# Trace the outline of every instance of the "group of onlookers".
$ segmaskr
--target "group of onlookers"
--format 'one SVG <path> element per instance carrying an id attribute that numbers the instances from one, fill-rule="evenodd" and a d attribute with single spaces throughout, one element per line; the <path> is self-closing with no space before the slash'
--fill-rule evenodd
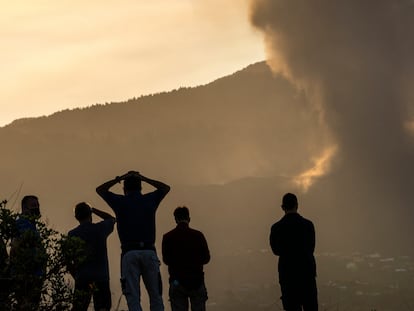
<path id="1" fill-rule="evenodd" d="M 121 286 L 130 311 L 141 311 L 140 295 L 140 283 L 142 279 L 149 297 L 150 311 L 164 311 L 160 270 L 160 262 L 155 247 L 156 227 L 156 212 L 159 205 L 170 190 L 170 186 L 162 182 L 146 177 L 135 171 L 130 171 L 106 182 L 96 188 L 98 194 L 115 213 L 115 217 L 84 202 L 77 204 L 74 211 L 79 225 L 67 233 L 69 237 L 81 239 L 86 251 L 84 260 L 75 268 L 69 269 L 75 281 L 74 297 L 72 311 L 86 311 L 92 298 L 95 311 L 109 311 L 112 305 L 109 281 L 109 268 L 106 242 L 116 223 L 121 247 Z M 298 204 L 297 198 L 294 194 L 288 193 L 283 196 L 282 205 L 285 216 L 271 227 L 270 244 L 275 255 L 279 256 L 278 272 L 284 310 L 292 311 L 305 310 L 313 311 L 318 309 L 316 279 L 316 264 L 313 254 L 315 246 L 315 231 L 312 222 L 297 214 Z M 168 266 L 169 278 L 169 299 L 172 311 L 187 311 L 191 305 L 191 311 L 202 311 L 206 310 L 207 292 L 204 280 L 203 266 L 210 261 L 210 254 L 206 239 L 202 233 L 189 227 L 190 217 L 188 208 L 183 206 L 175 208 L 174 215 L 177 226 L 162 237 L 162 260 Z M 17 232 L 32 232 L 36 239 L 37 230 L 30 216 L 40 216 L 39 202 L 36 196 L 25 196 L 22 201 L 22 213 L 16 222 Z M 37 262 L 32 272 L 39 277 L 34 279 L 41 281 L 44 267 L 42 262 Z M 13 252 L 23 247 L 17 235 L 11 243 L 10 258 Z M 124 194 L 118 194 L 109 190 L 122 181 Z M 142 181 L 150 185 L 156 190 L 146 193 L 142 193 Z M 32 302 L 40 302 L 40 292 L 29 298 Z M 96 223 L 92 222 L 92 214 L 103 219 Z M 32 246 L 34 250 L 41 249 Z"/>
<path id="2" fill-rule="evenodd" d="M 114 212 L 115 216 L 82 202 L 75 206 L 74 213 L 79 225 L 68 232 L 68 237 L 79 239 L 84 250 L 78 265 L 72 264 L 67 267 L 75 281 L 73 305 L 72 311 L 87 311 L 92 298 L 95 311 L 109 311 L 112 305 L 109 278 L 107 239 L 116 224 L 121 246 L 121 283 L 122 291 L 126 298 L 129 310 L 134 311 L 142 310 L 140 300 L 140 283 L 142 279 L 149 296 L 151 311 L 164 311 L 160 265 L 155 246 L 155 225 L 157 208 L 170 189 L 165 183 L 145 177 L 134 170 L 106 182 L 96 188 L 97 193 L 101 196 Z M 207 295 L 204 279 L 203 265 L 209 263 L 210 255 L 206 239 L 202 233 L 189 227 L 190 218 L 188 207 L 179 207 L 173 212 L 178 227 L 165 234 L 162 243 L 162 256 L 170 272 L 170 284 L 169 295 L 172 311 L 188 310 L 189 301 L 193 310 L 205 310 Z M 35 253 L 42 249 L 40 236 L 34 220 L 40 216 L 39 199 L 32 195 L 22 198 L 22 212 L 16 220 L 17 234 L 13 239 L 11 244 L 10 259 L 14 252 L 24 249 L 29 250 L 33 259 L 38 257 Z M 36 277 L 27 276 L 24 286 L 18 287 L 24 290 L 28 286 L 32 286 L 30 293 L 36 293 L 28 298 L 26 293 L 17 293 L 16 297 L 24 297 L 31 305 L 31 309 L 40 303 L 42 284 L 34 284 L 34 279 L 42 283 L 46 260 L 40 264 L 35 264 L 33 269 L 24 268 Z M 27 239 L 23 240 L 20 235 L 31 233 L 39 245 L 27 243 Z M 122 182 L 124 194 L 117 194 L 110 191 L 113 186 Z M 142 181 L 156 188 L 151 192 L 142 194 Z M 95 215 L 103 220 L 94 223 L 91 215 Z M 18 310 L 26 310 L 20 302 Z M 33 286 L 39 289 L 33 291 Z M 0 250 L 6 252 L 5 247 Z"/>
<path id="3" fill-rule="evenodd" d="M 121 245 L 121 285 L 130 311 L 142 311 L 140 300 L 140 283 L 141 277 L 149 296 L 150 306 L 151 311 L 160 311 L 164 310 L 162 295 L 162 285 L 159 267 L 160 263 L 156 251 L 155 244 L 156 232 L 155 228 L 157 208 L 170 189 L 165 183 L 146 177 L 135 171 L 131 171 L 106 182 L 96 188 L 97 193 L 102 197 L 115 213 L 118 233 Z M 209 263 L 210 255 L 206 240 L 203 234 L 199 231 L 189 228 L 190 216 L 187 207 L 179 207 L 173 212 L 178 226 L 173 230 L 164 235 L 162 243 L 162 254 L 163 260 L 168 266 L 170 277 L 169 295 L 172 311 L 188 310 L 188 301 L 191 302 L 192 310 L 205 310 L 205 303 L 207 299 L 207 293 L 204 282 L 203 265 Z M 110 191 L 113 186 L 122 181 L 124 194 L 117 194 Z M 142 194 L 142 181 L 154 187 L 156 191 Z"/>

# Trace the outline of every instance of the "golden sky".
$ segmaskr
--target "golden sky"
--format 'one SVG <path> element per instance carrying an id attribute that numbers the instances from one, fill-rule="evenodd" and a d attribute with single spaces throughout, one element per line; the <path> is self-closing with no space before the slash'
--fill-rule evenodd
<path id="1" fill-rule="evenodd" d="M 192 86 L 206 83 L 265 58 L 261 35 L 250 26 L 248 16 L 248 0 L 110 0 L 106 1 L 88 0 L 35 0 L 12 1 L 0 0 L 1 73 L 0 78 L 0 101 L 1 105 L 0 126 L 22 117 L 46 115 L 62 109 L 87 106 L 99 103 L 126 100 L 130 98 L 161 91 L 166 91 L 183 86 Z"/>

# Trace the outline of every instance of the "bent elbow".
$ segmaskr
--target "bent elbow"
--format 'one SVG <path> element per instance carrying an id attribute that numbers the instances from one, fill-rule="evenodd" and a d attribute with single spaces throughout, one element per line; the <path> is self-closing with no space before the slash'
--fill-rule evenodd
<path id="1" fill-rule="evenodd" d="M 107 191 L 101 186 L 100 186 L 96 188 L 96 193 L 100 196 L 101 196 Z"/>

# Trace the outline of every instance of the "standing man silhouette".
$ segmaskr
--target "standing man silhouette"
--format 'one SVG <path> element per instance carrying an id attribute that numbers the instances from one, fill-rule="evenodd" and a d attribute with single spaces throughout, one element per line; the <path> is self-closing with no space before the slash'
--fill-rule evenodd
<path id="1" fill-rule="evenodd" d="M 162 248 L 163 262 L 167 265 L 170 276 L 169 282 L 170 284 L 169 295 L 172 311 L 188 311 L 190 302 L 192 311 L 205 311 L 205 304 L 208 298 L 204 280 L 203 265 L 207 264 L 210 260 L 210 255 L 206 239 L 202 233 L 189 227 L 190 218 L 188 207 L 177 207 L 174 212 L 175 220 L 177 224 L 176 228 L 165 234 L 162 241 Z"/>
<path id="2" fill-rule="evenodd" d="M 112 304 L 109 277 L 109 268 L 107 246 L 107 238 L 113 231 L 116 219 L 110 214 L 90 206 L 88 203 L 82 202 L 75 206 L 75 217 L 79 222 L 78 226 L 68 232 L 68 236 L 77 237 L 85 242 L 85 247 L 86 257 L 83 263 L 74 271 L 73 276 L 75 280 L 75 299 L 72 311 L 86 311 L 93 295 L 94 307 L 95 311 L 109 311 Z M 103 220 L 95 224 L 92 221 L 92 214 L 96 215 Z"/>
<path id="3" fill-rule="evenodd" d="M 162 297 L 162 287 L 159 267 L 160 263 L 156 253 L 155 246 L 156 229 L 155 226 L 156 212 L 159 205 L 170 189 L 169 186 L 161 182 L 146 177 L 135 171 L 131 171 L 123 175 L 108 181 L 96 188 L 97 193 L 103 198 L 116 214 L 118 235 L 121 243 L 122 254 L 121 257 L 121 281 L 123 293 L 126 297 L 129 311 L 142 311 L 140 300 L 140 281 L 141 275 L 150 299 L 150 311 L 163 311 L 164 307 Z M 122 180 L 123 182 L 124 195 L 116 194 L 108 190 Z M 144 194 L 141 193 L 142 188 L 141 184 L 142 180 L 157 189 L 152 192 Z"/>
<path id="4" fill-rule="evenodd" d="M 303 217 L 297 212 L 298 208 L 298 201 L 296 196 L 291 193 L 286 193 L 283 197 L 281 206 L 285 214 L 282 218 L 271 227 L 270 240 L 270 245 L 274 254 L 279 256 L 278 268 L 280 288 L 281 286 L 283 308 L 287 311 L 318 311 L 316 276 L 316 264 L 314 256 L 315 242 L 315 231 L 313 223 Z"/>

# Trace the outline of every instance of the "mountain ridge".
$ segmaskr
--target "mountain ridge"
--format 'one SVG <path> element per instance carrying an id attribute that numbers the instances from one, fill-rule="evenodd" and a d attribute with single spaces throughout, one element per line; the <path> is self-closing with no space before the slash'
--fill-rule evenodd
<path id="1" fill-rule="evenodd" d="M 110 105 L 123 104 L 136 101 L 145 98 L 176 92 L 182 90 L 186 90 L 193 89 L 215 83 L 223 79 L 236 75 L 240 72 L 249 71 L 253 68 L 256 68 L 252 70 L 256 72 L 258 67 L 265 67 L 261 65 L 266 65 L 266 61 L 261 61 L 248 65 L 241 69 L 229 74 L 222 77 L 217 78 L 209 82 L 194 86 L 183 86 L 169 90 L 139 95 L 138 97 L 134 97 L 126 100 L 120 101 L 109 102 L 101 103 L 96 103 L 88 106 L 82 107 L 68 108 L 56 111 L 48 115 L 37 116 L 33 117 L 22 117 L 14 120 L 9 123 L 2 126 L 0 128 L 11 127 L 16 126 L 39 119 L 49 118 L 61 113 L 65 113 L 73 111 L 78 111 L 87 110 L 91 108 Z"/>
<path id="2" fill-rule="evenodd" d="M 212 216 L 208 212 L 219 213 L 218 209 L 209 209 L 210 204 L 227 210 L 224 219 L 213 217 L 223 229 L 228 221 L 239 227 L 247 226 L 245 219 L 234 220 L 242 214 L 248 220 L 257 216 L 258 222 L 248 227 L 256 230 L 255 237 L 265 235 L 260 224 L 276 212 L 280 214 L 279 199 L 283 192 L 297 192 L 305 207 L 304 211 L 321 230 L 320 246 L 328 250 L 341 244 L 339 248 L 376 250 L 378 246 L 401 248 L 410 232 L 410 227 L 398 225 L 410 219 L 404 205 L 392 210 L 383 202 L 391 202 L 394 197 L 386 193 L 364 192 L 347 166 L 339 172 L 334 168 L 316 181 L 307 193 L 293 183 L 293 178 L 314 166 L 314 162 L 327 145 L 325 129 L 320 123 L 320 116 L 312 108 L 305 95 L 280 75 L 274 75 L 263 61 L 201 87 L 185 88 L 116 103 L 62 111 L 51 116 L 17 122 L 12 126 L 0 128 L 0 140 L 3 146 L 0 164 L 0 196 L 5 198 L 23 183 L 21 195 L 32 193 L 38 195 L 51 222 L 67 228 L 69 219 L 74 223 L 72 208 L 78 201 L 88 201 L 99 206 L 103 204 L 95 193 L 95 187 L 108 179 L 133 169 L 153 178 L 167 182 L 173 189 L 166 202 L 170 209 L 187 201 L 200 208 L 200 217 L 205 220 Z M 393 242 L 383 242 L 390 235 Z M 400 215 L 396 219 L 390 215 Z"/>
<path id="3" fill-rule="evenodd" d="M 201 166 L 205 156 L 210 156 L 221 168 L 225 173 L 227 165 L 232 165 L 233 159 L 227 160 L 220 164 L 221 159 L 229 158 L 228 154 L 239 157 L 246 153 L 240 165 L 250 161 L 271 162 L 261 154 L 272 153 L 277 146 L 271 137 L 283 132 L 279 130 L 272 132 L 273 128 L 283 127 L 283 131 L 288 130 L 300 140 L 306 140 L 299 137 L 310 133 L 307 129 L 313 126 L 311 118 L 303 118 L 308 124 L 298 123 L 290 126 L 287 116 L 282 116 L 277 125 L 276 119 L 281 113 L 295 115 L 295 109 L 304 104 L 304 99 L 297 95 L 296 90 L 282 78 L 273 76 L 266 64 L 262 62 L 200 87 L 184 88 L 155 95 L 148 95 L 122 102 L 61 111 L 47 117 L 22 120 L 0 129 L 0 138 L 11 150 L 9 154 L 11 160 L 23 143 L 35 149 L 42 146 L 50 151 L 45 156 L 53 159 L 57 157 L 65 158 L 69 154 L 80 156 L 73 148 L 84 148 L 84 156 L 92 157 L 98 154 L 104 157 L 109 146 L 119 150 L 118 154 L 126 154 L 135 152 L 133 145 L 141 145 L 148 149 L 153 149 L 155 154 L 170 154 L 170 158 L 181 165 L 190 160 L 200 159 L 197 167 Z M 297 142 L 282 133 L 280 139 L 276 138 L 280 145 L 288 145 L 287 149 L 293 147 L 302 149 Z M 139 161 L 163 162 L 146 150 L 144 155 L 140 152 Z M 228 171 L 222 179 L 227 180 L 238 178 L 235 173 Z M 259 168 L 246 169 L 241 176 L 254 174 Z M 290 108 L 284 109 L 278 101 L 289 100 Z M 127 162 L 133 162 L 131 157 L 123 156 Z M 308 160 L 296 159 L 307 164 Z M 289 171 L 293 174 L 294 169 L 292 165 Z M 194 153 L 190 158 L 188 152 Z M 221 175 L 218 171 L 213 175 Z M 261 96 L 265 99 L 257 100 Z"/>

